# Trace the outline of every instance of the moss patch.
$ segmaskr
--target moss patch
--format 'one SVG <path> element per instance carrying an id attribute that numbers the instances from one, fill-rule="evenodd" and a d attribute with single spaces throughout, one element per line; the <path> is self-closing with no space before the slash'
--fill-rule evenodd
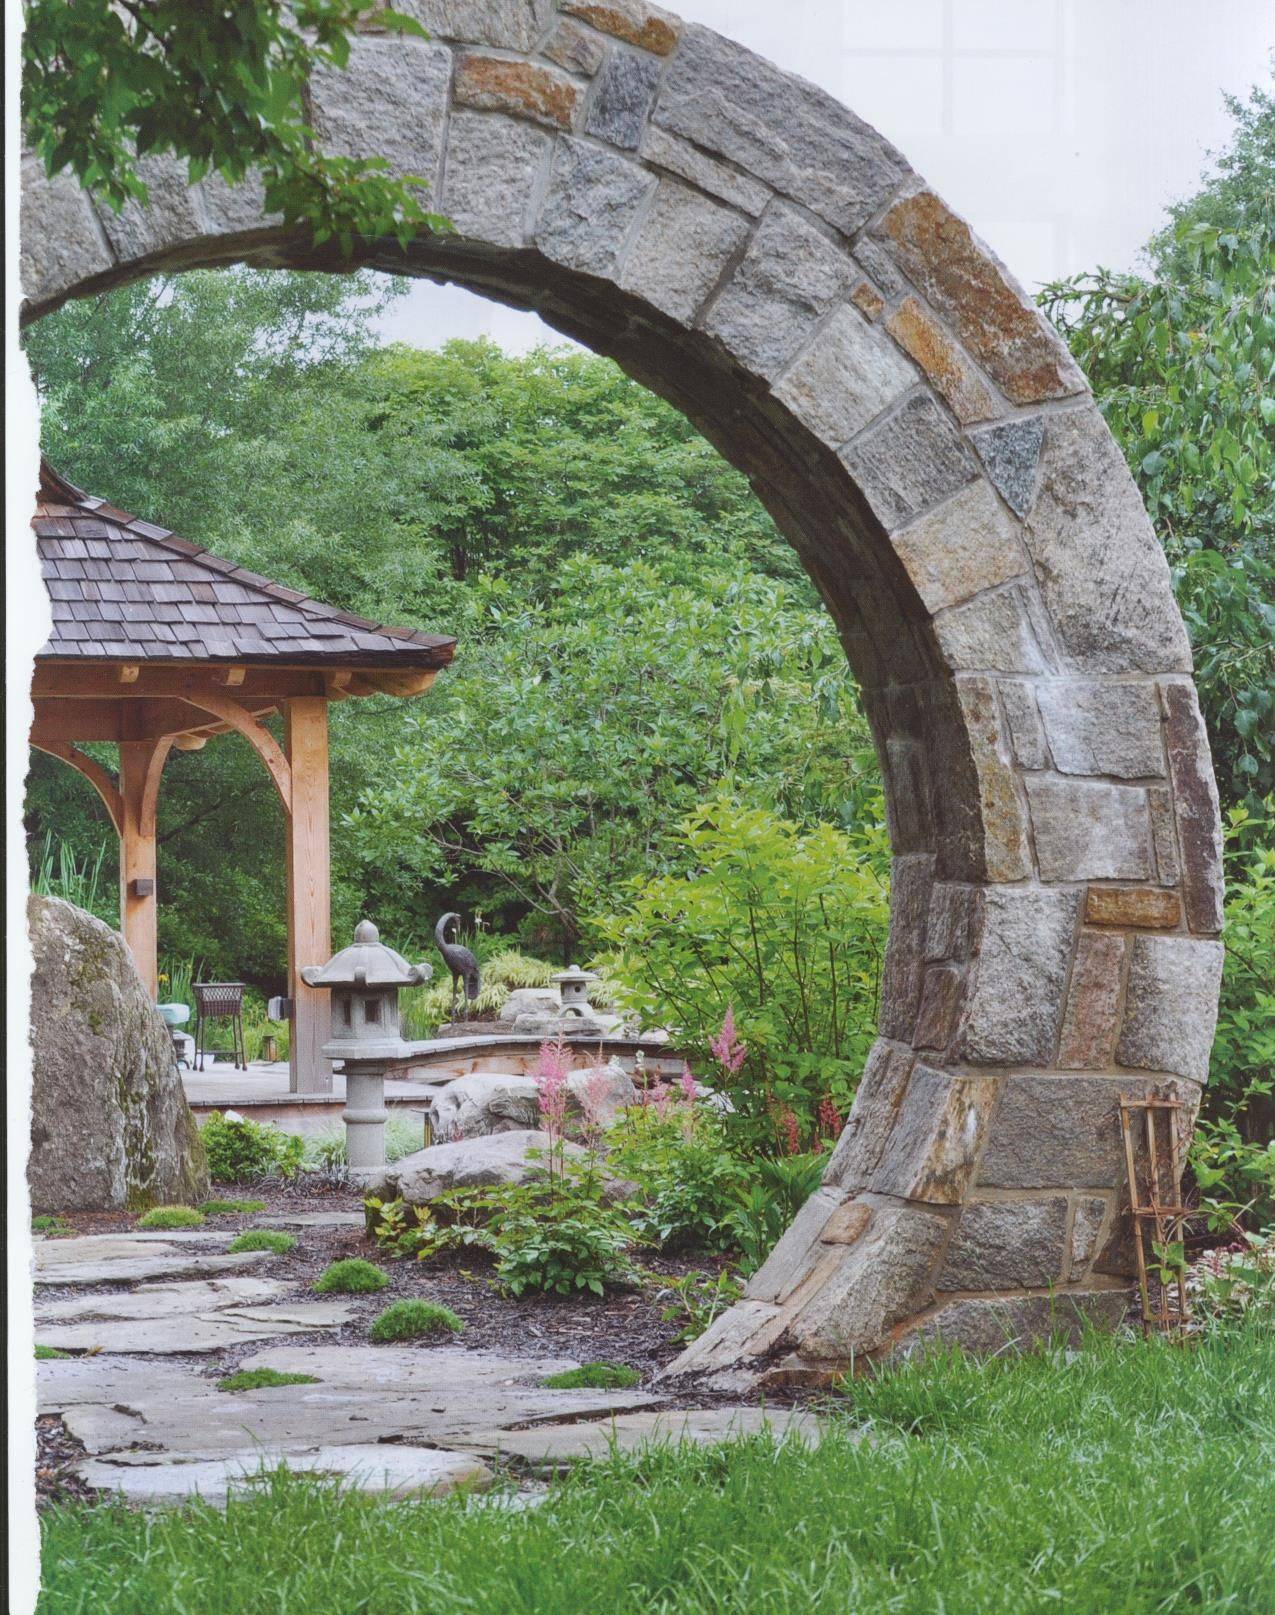
<path id="1" fill-rule="evenodd" d="M 251 1370 L 242 1370 L 217 1381 L 217 1390 L 221 1392 L 235 1392 L 280 1386 L 321 1383 L 317 1377 L 302 1373 L 284 1372 L 264 1367 Z"/>
<path id="2" fill-rule="evenodd" d="M 565 1371 L 545 1378 L 541 1383 L 547 1388 L 568 1389 L 618 1389 L 627 1388 L 637 1384 L 642 1376 L 638 1371 L 627 1365 L 599 1361 L 586 1363 L 575 1369 Z"/>
<path id="3" fill-rule="evenodd" d="M 190 1206 L 169 1205 L 156 1207 L 138 1219 L 136 1227 L 143 1230 L 176 1230 L 203 1227 L 205 1219 L 201 1212 Z"/>
<path id="4" fill-rule="evenodd" d="M 376 1343 L 389 1343 L 443 1333 L 457 1334 L 464 1330 L 463 1321 L 447 1307 L 415 1299 L 405 1299 L 394 1302 L 375 1318 L 369 1332 L 370 1339 Z"/>
<path id="5" fill-rule="evenodd" d="M 312 1287 L 319 1293 L 373 1293 L 384 1289 L 389 1283 L 389 1277 L 384 1270 L 361 1258 L 351 1258 L 331 1263 Z"/>
<path id="6" fill-rule="evenodd" d="M 287 1254 L 296 1248 L 298 1242 L 295 1236 L 281 1231 L 257 1229 L 243 1232 L 236 1237 L 229 1246 L 229 1252 L 233 1254 L 245 1252 L 266 1251 L 275 1254 Z"/>

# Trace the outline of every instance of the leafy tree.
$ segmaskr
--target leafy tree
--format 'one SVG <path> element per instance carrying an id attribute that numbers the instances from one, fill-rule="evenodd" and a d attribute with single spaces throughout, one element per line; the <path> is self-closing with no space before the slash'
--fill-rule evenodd
<path id="1" fill-rule="evenodd" d="M 1233 799 L 1270 792 L 1275 779 L 1275 387 L 1275 99 L 1258 88 L 1246 103 L 1230 102 L 1237 133 L 1200 193 L 1173 210 L 1170 225 L 1150 242 L 1148 275 L 1119 275 L 1103 269 L 1047 288 L 1042 300 L 1090 377 L 1100 405 L 1128 460 L 1170 559 L 1177 594 L 1195 649 L 1196 673 L 1223 791 Z"/>
<path id="2" fill-rule="evenodd" d="M 371 19 L 379 29 L 425 35 L 419 22 L 369 0 L 236 0 L 234 4 L 195 4 L 179 0 L 25 0 L 22 54 L 23 130 L 51 175 L 66 168 L 115 210 L 148 198 L 139 160 L 165 152 L 185 160 L 191 184 L 214 172 L 233 185 L 255 171 L 263 184 L 265 205 L 290 224 L 306 223 L 318 244 L 334 237 L 348 256 L 355 236 L 397 235 L 404 243 L 419 226 L 444 227 L 444 221 L 425 212 L 419 199 L 420 176 L 393 177 L 385 158 L 352 159 L 317 150 L 304 99 L 313 70 L 345 68 L 354 31 Z"/>

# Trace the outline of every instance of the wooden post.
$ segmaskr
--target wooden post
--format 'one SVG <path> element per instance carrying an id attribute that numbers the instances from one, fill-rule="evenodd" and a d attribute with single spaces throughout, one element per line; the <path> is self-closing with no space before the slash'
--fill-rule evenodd
<path id="1" fill-rule="evenodd" d="M 290 1057 L 290 1090 L 294 1092 L 332 1092 L 332 1068 L 320 1051 L 330 1036 L 330 993 L 306 986 L 299 973 L 303 966 L 325 964 L 331 955 L 328 726 L 326 701 L 319 697 L 298 697 L 284 701 L 286 749 L 291 771 L 291 810 L 287 817 L 287 893 L 289 945 L 289 993 L 293 1000 Z"/>
<path id="2" fill-rule="evenodd" d="M 157 996 L 158 972 L 157 964 L 156 807 L 161 771 L 172 742 L 170 738 L 122 742 L 119 747 L 119 793 L 121 810 L 119 867 L 121 930 L 146 989 L 152 997 Z"/>

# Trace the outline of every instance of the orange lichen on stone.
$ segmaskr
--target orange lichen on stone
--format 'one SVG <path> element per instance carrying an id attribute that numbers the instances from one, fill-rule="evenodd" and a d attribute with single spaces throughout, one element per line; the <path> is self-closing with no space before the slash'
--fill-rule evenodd
<path id="1" fill-rule="evenodd" d="M 1104 1069 L 1109 1067 L 1114 1055 L 1121 974 L 1126 946 L 1125 937 L 1084 931 L 1081 936 L 1073 970 L 1062 1030 L 1059 1065 L 1063 1069 Z"/>
<path id="2" fill-rule="evenodd" d="M 888 331 L 922 369 L 963 424 L 988 420 L 1000 412 L 995 397 L 946 332 L 926 311 L 916 298 L 908 297 L 885 323 Z"/>
<path id="3" fill-rule="evenodd" d="M 885 306 L 884 300 L 870 282 L 863 280 L 850 292 L 851 300 L 869 320 L 875 321 L 879 317 Z"/>
<path id="4" fill-rule="evenodd" d="M 934 309 L 950 323 L 957 336 L 1013 402 L 1024 403 L 1084 392 L 1086 382 L 1059 337 L 1033 309 L 960 218 L 950 212 L 934 193 L 924 192 L 897 201 L 877 227 L 891 252 Z"/>
<path id="5" fill-rule="evenodd" d="M 656 8 L 650 7 L 637 0 L 570 0 L 560 9 L 577 17 L 603 32 L 657 55 L 665 56 L 671 53 L 676 46 L 680 31 L 678 19 Z"/>
<path id="6" fill-rule="evenodd" d="M 1178 894 L 1171 890 L 1134 887 L 1108 887 L 1092 886 L 1088 889 L 1085 918 L 1089 925 L 1158 929 L 1173 929 L 1179 924 L 1181 917 L 1181 903 Z"/>
<path id="7" fill-rule="evenodd" d="M 462 55 L 457 65 L 454 98 L 458 104 L 484 110 L 496 110 L 526 117 L 549 127 L 567 129 L 572 128 L 579 98 L 579 87 L 563 73 L 528 62 L 473 53 Z"/>

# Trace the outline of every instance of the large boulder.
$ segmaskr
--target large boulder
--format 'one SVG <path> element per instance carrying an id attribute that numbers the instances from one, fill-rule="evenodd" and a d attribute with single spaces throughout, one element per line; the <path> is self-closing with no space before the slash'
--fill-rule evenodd
<path id="1" fill-rule="evenodd" d="M 416 1206 L 452 1189 L 517 1184 L 545 1174 L 550 1140 L 548 1133 L 530 1128 L 428 1146 L 403 1158 L 372 1185 L 372 1192 L 385 1199 L 398 1198 Z M 578 1145 L 563 1143 L 567 1156 L 580 1156 L 584 1153 Z"/>
<path id="2" fill-rule="evenodd" d="M 169 1032 L 141 981 L 122 937 L 91 915 L 59 899 L 33 895 L 28 900 L 28 926 L 34 957 L 31 1016 L 33 1063 L 32 1128 L 28 1178 L 34 1211 L 141 1209 L 151 1204 L 195 1201 L 208 1195 L 208 1175 L 204 1150 L 175 1065 Z"/>
<path id="3" fill-rule="evenodd" d="M 504 1132 L 537 1128 L 540 1122 L 539 1093 L 535 1078 L 527 1075 L 478 1072 L 452 1080 L 433 1094 L 426 1112 L 434 1140 L 442 1142 L 479 1137 Z M 594 1127 L 605 1131 L 622 1109 L 638 1102 L 632 1079 L 616 1061 L 603 1066 L 572 1071 L 567 1080 L 567 1125 L 577 1125 L 586 1113 Z"/>

